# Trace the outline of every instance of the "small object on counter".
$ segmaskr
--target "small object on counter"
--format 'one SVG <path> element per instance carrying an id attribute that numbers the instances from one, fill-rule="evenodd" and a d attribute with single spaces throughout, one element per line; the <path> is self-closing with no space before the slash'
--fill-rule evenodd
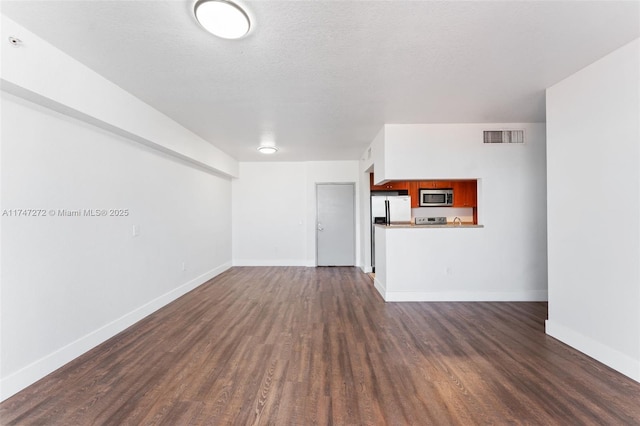
<path id="1" fill-rule="evenodd" d="M 447 223 L 447 218 L 445 217 L 416 217 L 415 220 L 415 224 L 418 225 L 446 225 Z"/>

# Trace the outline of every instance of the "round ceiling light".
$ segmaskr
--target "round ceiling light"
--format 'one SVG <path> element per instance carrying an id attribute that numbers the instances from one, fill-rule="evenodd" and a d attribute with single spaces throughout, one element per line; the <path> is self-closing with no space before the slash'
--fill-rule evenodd
<path id="1" fill-rule="evenodd" d="M 260 153 L 265 154 L 273 154 L 277 152 L 279 150 L 274 146 L 268 146 L 262 145 L 264 146 L 260 146 L 257 148 Z"/>
<path id="2" fill-rule="evenodd" d="M 247 34 L 250 28 L 250 21 L 248 15 L 236 4 L 226 0 L 198 0 L 194 7 L 194 13 L 199 23 L 209 32 L 219 37 L 227 39 L 235 39 L 240 38 Z"/>

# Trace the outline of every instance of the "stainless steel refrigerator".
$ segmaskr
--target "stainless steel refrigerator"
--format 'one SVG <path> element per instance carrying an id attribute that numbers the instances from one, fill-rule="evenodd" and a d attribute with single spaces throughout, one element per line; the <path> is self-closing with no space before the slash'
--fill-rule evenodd
<path id="1" fill-rule="evenodd" d="M 411 198 L 407 195 L 399 195 L 399 192 L 388 191 L 382 192 L 371 192 L 371 262 L 373 270 L 375 271 L 375 229 L 374 227 L 376 223 L 385 224 L 392 224 L 411 223 Z"/>

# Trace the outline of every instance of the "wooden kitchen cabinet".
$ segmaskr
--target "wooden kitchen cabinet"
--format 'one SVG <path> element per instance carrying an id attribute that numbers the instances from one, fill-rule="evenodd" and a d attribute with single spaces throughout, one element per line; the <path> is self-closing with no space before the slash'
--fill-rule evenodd
<path id="1" fill-rule="evenodd" d="M 475 208 L 477 205 L 477 180 L 452 181 L 440 180 L 418 181 L 390 181 L 381 185 L 373 185 L 373 174 L 370 174 L 370 191 L 377 191 L 402 190 L 407 190 L 411 198 L 411 208 L 419 208 L 419 191 L 421 188 L 430 189 L 453 189 L 454 193 L 454 202 L 453 207 L 471 207 Z"/>
<path id="2" fill-rule="evenodd" d="M 419 188 L 434 189 L 439 189 L 452 188 L 452 182 L 450 181 L 438 180 L 433 180 L 429 181 L 418 181 L 419 185 Z"/>
<path id="3" fill-rule="evenodd" d="M 477 207 L 477 181 L 473 180 L 466 180 L 464 181 L 456 181 L 452 182 L 453 186 L 454 194 L 454 198 L 453 207 Z"/>
<path id="4" fill-rule="evenodd" d="M 433 180 L 435 181 L 410 181 L 410 185 L 409 194 L 411 197 L 411 202 L 412 208 L 419 208 L 419 189 L 446 189 L 452 188 L 452 181 Z M 455 192 L 454 194 L 454 201 L 455 199 Z"/>
<path id="5" fill-rule="evenodd" d="M 410 181 L 409 184 L 409 194 L 411 198 L 411 207 L 414 208 L 418 208 L 419 206 L 419 195 L 420 181 Z"/>
<path id="6" fill-rule="evenodd" d="M 374 185 L 373 180 L 373 174 L 370 174 L 370 191 L 376 191 L 380 190 L 384 191 L 395 190 L 409 190 L 409 181 L 390 181 L 384 184 L 380 185 Z"/>
<path id="7" fill-rule="evenodd" d="M 408 190 L 409 188 L 409 183 L 406 181 L 391 181 L 384 185 L 387 189 L 396 190 Z"/>

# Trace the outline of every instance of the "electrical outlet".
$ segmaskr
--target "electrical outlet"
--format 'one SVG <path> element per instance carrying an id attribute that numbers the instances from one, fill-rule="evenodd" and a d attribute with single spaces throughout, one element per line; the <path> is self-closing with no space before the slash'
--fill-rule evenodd
<path id="1" fill-rule="evenodd" d="M 181 269 L 182 271 L 186 271 L 186 262 L 183 261 L 181 265 Z"/>

